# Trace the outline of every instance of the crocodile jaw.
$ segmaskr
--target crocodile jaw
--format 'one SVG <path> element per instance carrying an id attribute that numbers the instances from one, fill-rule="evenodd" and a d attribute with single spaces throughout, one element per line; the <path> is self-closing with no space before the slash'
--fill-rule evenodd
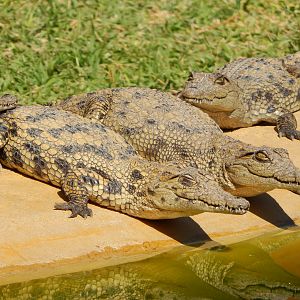
<path id="1" fill-rule="evenodd" d="M 266 177 L 252 173 L 250 178 L 248 175 L 246 178 L 242 176 L 238 177 L 234 176 L 235 179 L 233 180 L 235 188 L 234 190 L 230 190 L 231 194 L 238 196 L 250 197 L 258 195 L 262 193 L 270 191 L 274 189 L 285 189 L 300 195 L 300 171 L 295 169 L 295 174 L 287 176 L 287 173 L 285 176 L 281 176 L 278 174 L 274 174 L 274 176 Z M 231 176 L 229 171 L 228 173 L 230 177 Z"/>
<path id="2" fill-rule="evenodd" d="M 161 188 L 156 190 L 151 200 L 154 206 L 164 213 L 170 216 L 175 214 L 179 216 L 179 217 L 195 215 L 204 212 L 224 213 L 231 214 L 235 214 L 239 215 L 244 214 L 249 210 L 250 205 L 248 201 L 242 198 L 233 197 L 229 197 L 226 200 L 226 194 L 224 194 L 224 199 L 216 200 L 212 197 L 211 201 L 206 199 L 204 200 L 201 193 L 198 198 L 194 197 L 188 198 L 184 193 L 184 198 L 182 193 L 175 193 L 172 191 Z"/>
<path id="3" fill-rule="evenodd" d="M 2 112 L 11 109 L 15 108 L 17 106 L 18 100 L 16 97 L 8 94 L 3 94 L 5 95 L 0 96 L 0 112 Z"/>
<path id="4" fill-rule="evenodd" d="M 237 108 L 240 91 L 240 88 L 233 83 L 228 80 L 225 85 L 220 85 L 216 83 L 216 79 L 222 74 L 216 73 L 195 72 L 191 74 L 191 78 L 187 81 L 183 89 L 177 96 L 181 99 L 193 105 L 212 112 L 232 112 Z"/>

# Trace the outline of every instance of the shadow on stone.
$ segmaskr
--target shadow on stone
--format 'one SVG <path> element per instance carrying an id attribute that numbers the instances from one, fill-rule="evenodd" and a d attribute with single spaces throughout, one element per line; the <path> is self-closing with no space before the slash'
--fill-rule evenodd
<path id="1" fill-rule="evenodd" d="M 212 240 L 207 234 L 192 218 L 188 217 L 184 217 L 180 218 L 167 220 L 146 220 L 140 219 L 140 221 L 149 226 L 150 226 L 164 234 L 181 243 L 185 245 L 193 246 L 194 247 L 198 247 L 204 244 L 204 243 Z"/>
<path id="2" fill-rule="evenodd" d="M 272 224 L 280 228 L 290 227 L 292 226 L 296 226 L 293 220 L 286 213 L 273 197 L 266 193 L 250 198 L 247 199 L 250 201 L 250 211 L 254 214 Z"/>
<path id="3" fill-rule="evenodd" d="M 184 245 L 188 245 L 194 247 L 199 247 L 208 242 L 213 241 L 207 234 L 199 225 L 199 224 L 189 217 L 185 217 L 174 219 L 150 220 L 132 217 L 164 234 L 177 241 Z M 57 193 L 60 198 L 65 201 L 69 201 L 63 191 L 58 191 Z M 98 206 L 104 208 L 100 205 L 98 203 L 90 202 L 90 204 Z M 111 210 L 114 211 L 113 209 L 105 208 Z M 219 243 L 216 244 L 219 245 Z"/>

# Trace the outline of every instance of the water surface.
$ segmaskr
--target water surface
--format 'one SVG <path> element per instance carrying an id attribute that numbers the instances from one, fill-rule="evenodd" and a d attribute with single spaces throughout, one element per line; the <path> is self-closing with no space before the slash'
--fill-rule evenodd
<path id="1" fill-rule="evenodd" d="M 181 247 L 172 251 L 141 261 L 89 271 L 62 275 L 24 282 L 0 286 L 0 299 L 113 299 L 242 299 L 300 299 L 300 230 L 295 227 L 289 230 L 285 230 L 279 233 L 264 236 L 228 246 L 218 245 L 205 249 L 200 249 L 193 247 Z"/>

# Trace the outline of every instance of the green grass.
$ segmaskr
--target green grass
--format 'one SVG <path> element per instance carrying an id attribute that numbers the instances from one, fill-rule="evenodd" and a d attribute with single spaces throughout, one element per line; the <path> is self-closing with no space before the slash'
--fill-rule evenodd
<path id="1" fill-rule="evenodd" d="M 243 1 L 221 0 L 217 1 L 205 0 L 162 0 L 158 1 L 138 0 L 90 0 L 86 1 L 64 0 L 49 1 L 35 0 L 25 0 L 13 1 L 1 0 L 0 6 L 0 88 L 2 93 L 10 92 L 20 96 L 26 103 L 43 102 L 77 93 L 108 87 L 123 86 L 144 86 L 166 90 L 180 89 L 190 70 L 212 71 L 217 67 L 235 58 L 242 56 L 280 56 L 300 50 L 300 0 L 273 1 L 257 0 Z"/>

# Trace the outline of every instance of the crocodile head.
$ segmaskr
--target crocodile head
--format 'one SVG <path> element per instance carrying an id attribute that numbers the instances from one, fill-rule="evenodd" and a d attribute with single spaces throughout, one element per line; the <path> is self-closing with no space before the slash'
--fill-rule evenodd
<path id="1" fill-rule="evenodd" d="M 171 218 L 194 215 L 203 212 L 213 212 L 237 214 L 244 214 L 249 208 L 249 202 L 242 198 L 235 197 L 225 191 L 215 182 L 200 174 L 198 169 L 191 167 L 179 167 L 174 164 L 172 165 L 168 164 L 163 171 L 159 172 L 154 180 L 147 186 L 147 199 L 152 203 L 153 207 L 157 209 L 162 216 L 162 218 Z"/>
<path id="2" fill-rule="evenodd" d="M 300 78 L 300 51 L 286 56 L 282 59 L 282 64 L 290 74 L 297 78 Z"/>
<path id="3" fill-rule="evenodd" d="M 15 108 L 17 106 L 18 100 L 15 96 L 9 94 L 5 94 L 1 96 L 0 97 L 0 112 Z"/>
<path id="4" fill-rule="evenodd" d="M 241 196 L 254 196 L 277 188 L 280 189 L 286 189 L 300 195 L 300 171 L 292 162 L 289 157 L 287 150 L 280 148 L 272 148 L 264 146 L 260 147 L 256 147 L 249 145 L 245 145 L 242 149 L 238 149 L 236 156 L 225 163 L 226 174 L 234 187 L 230 192 L 231 194 Z"/>
<path id="5" fill-rule="evenodd" d="M 238 106 L 237 100 L 241 91 L 235 82 L 231 81 L 228 77 L 220 73 L 212 73 L 196 72 L 192 72 L 189 76 L 184 88 L 178 95 L 182 99 L 191 104 L 207 111 L 218 112 L 231 112 Z"/>

